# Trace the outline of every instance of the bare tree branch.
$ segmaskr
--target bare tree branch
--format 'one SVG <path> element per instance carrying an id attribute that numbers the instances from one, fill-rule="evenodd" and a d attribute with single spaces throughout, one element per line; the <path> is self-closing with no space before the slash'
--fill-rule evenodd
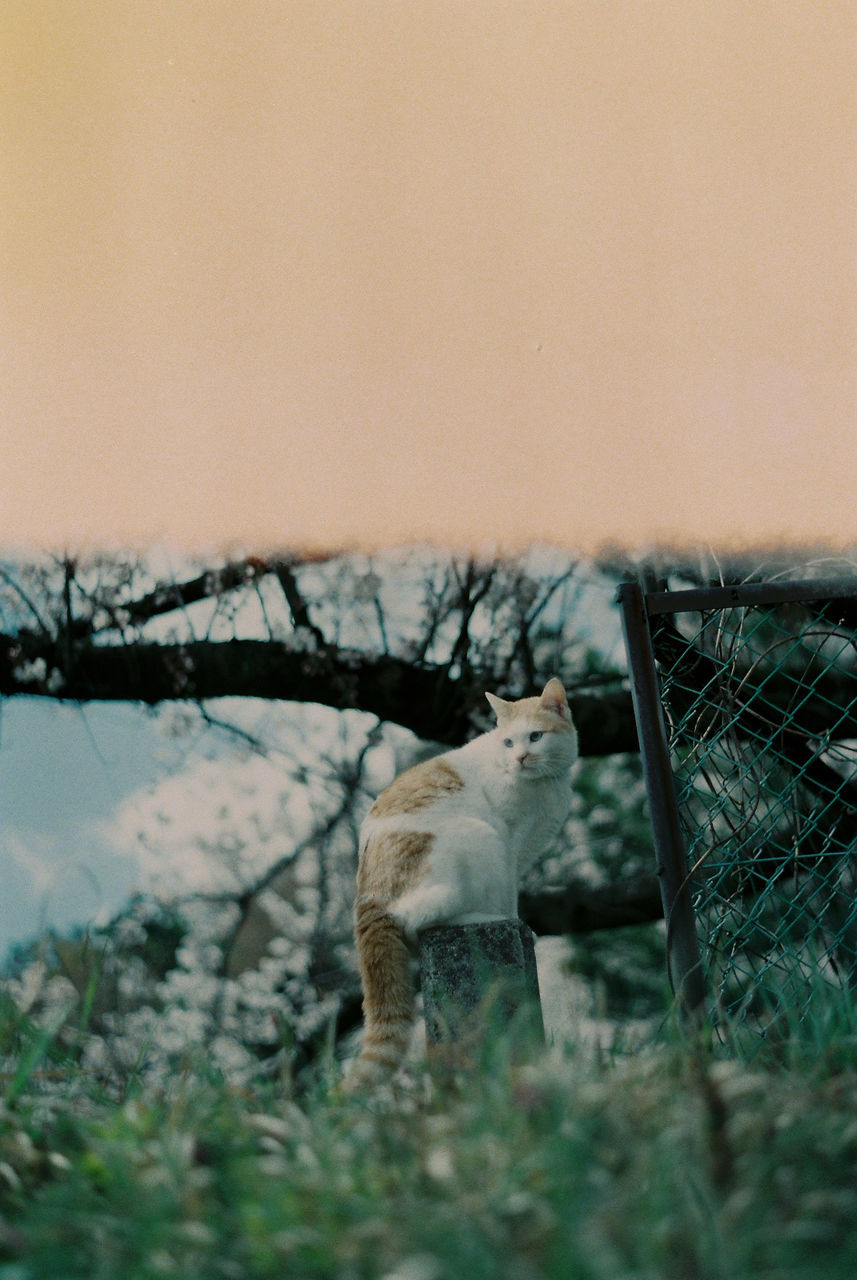
<path id="1" fill-rule="evenodd" d="M 573 882 L 561 888 L 548 888 L 535 893 L 521 893 L 519 901 L 519 915 L 537 934 L 578 934 L 656 921 L 663 918 L 663 910 L 657 875 L 643 874 L 598 887 Z"/>
<path id="2" fill-rule="evenodd" d="M 152 705 L 167 700 L 204 700 L 227 696 L 244 696 L 316 703 L 341 709 L 359 709 L 408 728 L 424 739 L 457 745 L 473 734 L 474 716 L 485 712 L 484 691 L 496 685 L 490 673 L 455 680 L 441 667 L 418 666 L 394 655 L 373 655 L 330 647 L 320 653 L 296 652 L 272 641 L 248 640 L 220 643 L 197 641 L 181 645 L 143 644 L 101 646 L 88 643 L 77 645 L 73 671 L 68 671 L 55 645 L 37 637 L 0 636 L 0 694 L 58 695 L 71 700 L 129 700 Z M 597 756 L 638 750 L 630 694 L 620 690 L 592 695 L 577 692 L 571 699 L 583 754 Z M 21 666 L 42 658 L 49 672 L 59 671 L 63 683 L 45 681 Z"/>
<path id="3" fill-rule="evenodd" d="M 283 590 L 295 628 L 301 628 L 311 633 L 319 647 L 323 649 L 327 647 L 327 640 L 320 628 L 311 620 L 308 604 L 302 593 L 298 584 L 293 562 L 288 560 L 276 560 L 273 565 L 273 570 Z"/>

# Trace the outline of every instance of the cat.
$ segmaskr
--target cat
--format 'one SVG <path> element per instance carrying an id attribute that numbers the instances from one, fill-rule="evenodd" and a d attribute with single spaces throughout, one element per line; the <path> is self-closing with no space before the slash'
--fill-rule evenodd
<path id="1" fill-rule="evenodd" d="M 344 1081 L 347 1092 L 391 1077 L 402 1063 L 410 1040 L 414 1010 L 409 950 L 422 930 L 444 923 L 459 924 L 517 917 L 518 880 L 555 838 L 568 815 L 572 800 L 571 769 L 578 756 L 577 734 L 562 682 L 552 677 L 539 696 L 509 702 L 491 693 L 485 694 L 497 719 L 496 727 L 465 744 L 400 773 L 375 801 L 361 826 L 355 911 L 355 940 L 363 989 L 365 1029 L 362 1051 Z"/>

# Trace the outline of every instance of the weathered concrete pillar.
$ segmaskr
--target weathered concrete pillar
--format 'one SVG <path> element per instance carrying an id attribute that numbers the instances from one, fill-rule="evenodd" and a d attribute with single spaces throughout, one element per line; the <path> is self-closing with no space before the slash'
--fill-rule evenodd
<path id="1" fill-rule="evenodd" d="M 452 1065 L 474 1065 L 490 1035 L 508 1033 L 514 1042 L 509 1046 L 514 1056 L 524 1056 L 545 1042 L 532 931 L 519 918 L 474 924 L 437 926 L 419 935 L 419 956 L 429 1058 Z"/>

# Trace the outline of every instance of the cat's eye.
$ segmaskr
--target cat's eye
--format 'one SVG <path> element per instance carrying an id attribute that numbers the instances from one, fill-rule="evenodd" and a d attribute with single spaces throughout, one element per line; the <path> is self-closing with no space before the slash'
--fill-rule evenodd
<path id="1" fill-rule="evenodd" d="M 509 738 L 504 738 L 504 746 L 507 748 L 511 748 L 513 745 L 513 739 Z"/>
<path id="2" fill-rule="evenodd" d="M 541 739 L 543 735 L 542 731 L 532 731 L 529 736 L 529 742 L 534 743 Z"/>

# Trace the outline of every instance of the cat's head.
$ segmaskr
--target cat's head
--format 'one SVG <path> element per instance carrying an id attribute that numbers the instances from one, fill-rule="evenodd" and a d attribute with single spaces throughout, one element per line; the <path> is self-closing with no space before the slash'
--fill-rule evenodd
<path id="1" fill-rule="evenodd" d="M 577 758 L 578 752 L 577 734 L 563 684 L 555 677 L 549 680 L 540 696 L 511 701 L 505 700 L 491 693 L 485 694 L 497 718 L 497 727 L 493 735 L 496 742 L 501 766 L 509 774 L 526 777 L 556 776 L 568 770 Z"/>

